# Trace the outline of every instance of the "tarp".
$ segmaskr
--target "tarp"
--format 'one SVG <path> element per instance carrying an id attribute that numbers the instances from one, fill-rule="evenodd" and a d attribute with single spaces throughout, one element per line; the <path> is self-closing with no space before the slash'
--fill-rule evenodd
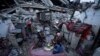
<path id="1" fill-rule="evenodd" d="M 15 29 L 15 28 L 11 20 L 9 19 L 10 20 L 6 20 L 4 21 L 0 20 L 1 21 L 0 26 L 0 37 L 7 37 L 5 36 L 9 33 L 7 32 L 10 31 L 14 29 Z M 9 28 L 9 29 L 8 30 L 8 28 Z"/>

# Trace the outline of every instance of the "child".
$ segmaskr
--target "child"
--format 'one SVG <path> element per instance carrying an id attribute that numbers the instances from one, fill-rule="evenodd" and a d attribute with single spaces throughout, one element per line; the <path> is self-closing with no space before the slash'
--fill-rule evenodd
<path id="1" fill-rule="evenodd" d="M 58 43 L 54 45 L 53 54 L 62 53 L 63 51 L 63 47 L 61 43 Z"/>

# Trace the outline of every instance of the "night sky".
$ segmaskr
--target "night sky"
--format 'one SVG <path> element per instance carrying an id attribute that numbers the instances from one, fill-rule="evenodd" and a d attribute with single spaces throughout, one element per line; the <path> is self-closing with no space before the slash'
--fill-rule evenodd
<path id="1" fill-rule="evenodd" d="M 59 1 L 61 0 L 50 0 L 54 3 L 52 4 L 63 7 L 66 7 L 66 5 L 61 2 Z"/>
<path id="2" fill-rule="evenodd" d="M 0 10 L 7 8 L 13 7 L 11 6 L 15 4 L 14 1 L 15 0 L 0 0 Z"/>

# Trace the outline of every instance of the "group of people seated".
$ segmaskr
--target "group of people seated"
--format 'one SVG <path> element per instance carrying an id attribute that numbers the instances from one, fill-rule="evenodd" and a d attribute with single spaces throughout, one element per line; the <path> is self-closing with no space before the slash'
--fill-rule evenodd
<path id="1" fill-rule="evenodd" d="M 62 43 L 63 39 L 60 33 L 58 31 L 58 34 L 57 32 L 54 38 L 54 39 L 51 40 L 51 45 L 54 46 L 53 50 L 53 54 L 61 53 L 65 50 L 63 50 L 63 46 Z M 46 39 L 42 31 L 41 30 L 38 34 L 38 38 L 39 40 L 38 44 L 39 44 L 41 48 L 43 44 L 44 47 L 43 43 L 47 42 L 45 41 Z"/>
<path id="2" fill-rule="evenodd" d="M 51 45 L 54 46 L 53 50 L 53 54 L 59 53 L 63 52 L 63 45 L 62 44 L 63 38 L 60 32 L 57 32 L 54 38 L 54 39 L 51 40 Z M 39 31 L 41 32 L 37 32 L 37 36 L 38 42 L 36 43 L 36 47 L 43 47 L 44 46 L 46 42 L 46 38 L 43 31 Z M 25 28 L 27 32 L 26 31 L 27 36 L 31 36 L 29 35 L 33 33 L 32 32 L 31 22 L 29 21 L 26 26 L 26 28 Z"/>

